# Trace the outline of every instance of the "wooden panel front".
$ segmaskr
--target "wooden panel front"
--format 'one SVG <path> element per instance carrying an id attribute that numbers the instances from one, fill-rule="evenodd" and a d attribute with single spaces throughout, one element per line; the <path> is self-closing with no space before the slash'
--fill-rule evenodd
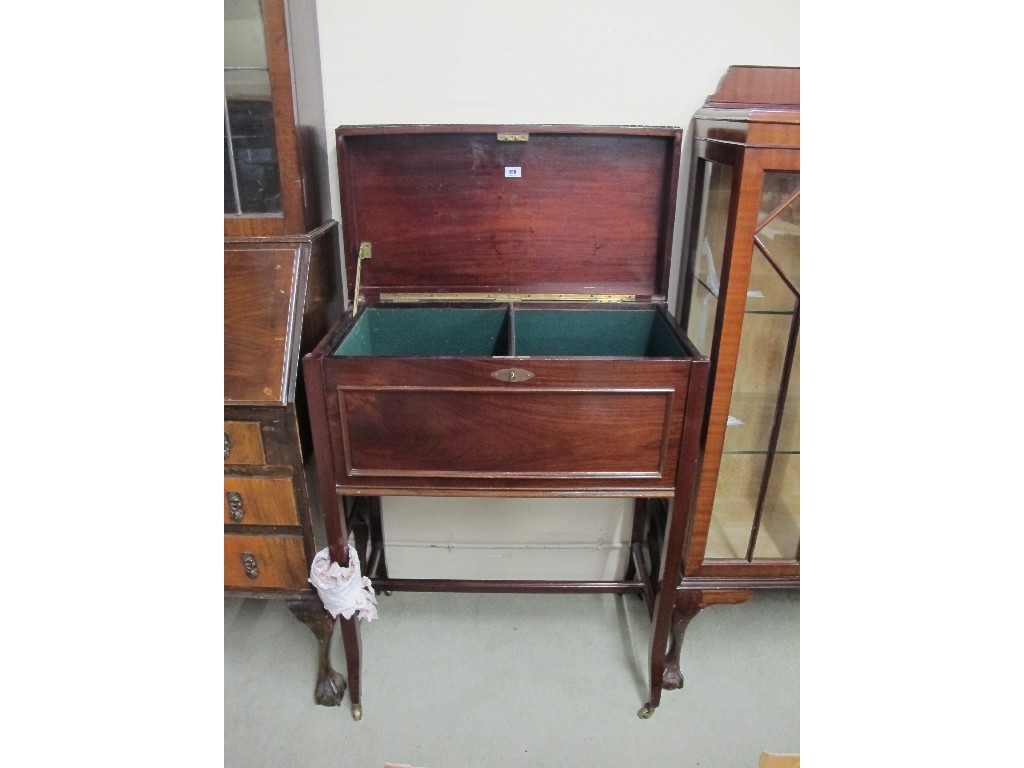
<path id="1" fill-rule="evenodd" d="M 261 435 L 259 422 L 231 421 L 224 421 L 225 441 L 225 452 L 224 463 L 228 465 L 262 465 L 266 463 L 266 458 Z"/>
<path id="2" fill-rule="evenodd" d="M 609 390 L 575 391 L 516 390 L 508 391 L 445 389 L 406 390 L 341 390 L 342 414 L 348 433 L 349 475 L 464 476 L 547 476 L 564 478 L 603 475 L 661 478 L 665 466 L 665 429 L 672 406 L 672 391 L 636 392 Z"/>
<path id="3" fill-rule="evenodd" d="M 552 488 L 637 487 L 672 489 L 677 462 L 689 361 L 469 360 L 334 360 L 327 361 L 329 419 L 340 484 L 353 487 L 420 487 L 426 484 L 484 489 L 534 483 Z M 491 375 L 510 366 L 529 370 L 535 377 L 523 382 L 503 383 Z"/>
<path id="4" fill-rule="evenodd" d="M 249 589 L 286 589 L 301 590 L 309 588 L 308 571 L 301 535 L 229 535 L 224 536 L 224 547 L 225 587 Z"/>
<path id="5" fill-rule="evenodd" d="M 259 477 L 226 475 L 224 481 L 224 524 L 275 525 L 298 526 L 299 522 L 292 477 Z"/>

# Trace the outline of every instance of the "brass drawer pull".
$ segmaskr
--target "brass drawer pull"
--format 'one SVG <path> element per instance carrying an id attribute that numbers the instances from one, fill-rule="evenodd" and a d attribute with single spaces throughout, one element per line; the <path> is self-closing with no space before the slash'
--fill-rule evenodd
<path id="1" fill-rule="evenodd" d="M 535 374 L 525 369 L 513 368 L 508 368 L 495 371 L 490 375 L 499 380 L 508 383 L 516 383 L 534 378 Z"/>
<path id="2" fill-rule="evenodd" d="M 242 564 L 247 576 L 252 579 L 255 579 L 259 577 L 259 569 L 256 557 L 253 553 L 245 552 L 241 552 L 241 558 Z"/>
<path id="3" fill-rule="evenodd" d="M 241 522 L 244 516 L 243 501 L 241 494 L 235 491 L 227 492 L 227 498 L 229 509 L 229 515 L 234 522 Z"/>
<path id="4" fill-rule="evenodd" d="M 230 433 L 226 431 L 224 433 L 224 458 L 225 460 L 229 458 L 231 447 Z"/>

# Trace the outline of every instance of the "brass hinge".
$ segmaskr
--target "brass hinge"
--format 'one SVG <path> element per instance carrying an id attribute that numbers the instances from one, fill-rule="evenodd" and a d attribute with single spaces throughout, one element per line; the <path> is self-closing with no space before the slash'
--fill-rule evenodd
<path id="1" fill-rule="evenodd" d="M 378 300 L 382 303 L 463 302 L 487 302 L 491 303 L 524 302 L 589 302 L 614 303 L 637 302 L 637 297 L 633 294 L 579 294 L 557 293 L 495 293 L 381 293 Z"/>

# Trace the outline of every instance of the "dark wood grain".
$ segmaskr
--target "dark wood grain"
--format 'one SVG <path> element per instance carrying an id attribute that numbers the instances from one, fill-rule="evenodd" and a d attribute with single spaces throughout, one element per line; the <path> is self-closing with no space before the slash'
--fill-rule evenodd
<path id="1" fill-rule="evenodd" d="M 334 357 L 323 361 L 334 460 L 339 484 L 346 491 L 363 486 L 417 487 L 436 483 L 440 487 L 516 490 L 521 487 L 570 488 L 649 488 L 672 492 L 690 360 L 608 360 L 534 359 L 517 363 L 535 374 L 529 381 L 507 385 L 491 376 L 508 362 L 465 359 L 348 359 Z"/>
<path id="2" fill-rule="evenodd" d="M 678 171 L 680 133 L 676 130 L 599 133 L 566 127 L 529 128 L 529 142 L 498 142 L 499 126 L 438 132 L 390 127 L 372 135 L 342 126 L 337 131 L 339 173 L 349 285 L 354 285 L 356 256 L 361 241 L 373 243 L 373 258 L 363 264 L 362 285 L 369 300 L 380 292 L 436 292 L 611 293 L 665 298 Z M 522 178 L 505 178 L 505 167 L 522 168 Z"/>
<path id="3" fill-rule="evenodd" d="M 377 588 L 440 591 L 588 592 L 637 593 L 647 600 L 660 641 L 651 645 L 652 699 L 656 707 L 689 512 L 695 493 L 708 365 L 664 308 L 682 135 L 680 130 L 549 126 L 362 126 L 337 129 L 345 265 L 352 286 L 360 241 L 372 242 L 373 258 L 362 263 L 360 303 L 354 316 L 339 319 L 302 363 L 332 560 L 347 564 L 348 509 Z M 614 496 L 673 499 L 665 529 L 647 525 L 648 505 L 636 503 L 628 578 L 606 581 L 565 580 L 405 579 L 387 577 L 377 498 L 360 507 L 351 498 L 391 494 L 479 496 Z M 511 307 L 497 339 L 471 355 L 454 354 L 436 338 L 458 324 L 433 319 L 430 328 L 407 328 L 392 317 L 374 327 L 406 334 L 402 344 L 381 344 L 359 321 L 398 309 L 380 294 L 475 293 L 571 294 L 576 301 L 555 305 L 531 300 Z M 358 705 L 361 651 L 357 621 L 342 623 L 352 702 Z M 594 313 L 593 293 L 629 294 L 638 314 L 613 318 Z M 626 335 L 622 328 L 638 328 L 644 311 L 655 327 L 650 338 Z M 504 143 L 496 139 L 502 131 L 529 133 L 529 141 Z M 510 381 L 493 375 L 513 367 L 527 376 Z M 644 549 L 650 544 L 660 550 L 649 558 L 656 572 L 646 566 Z M 521 167 L 522 178 L 506 179 L 503 169 Z"/>

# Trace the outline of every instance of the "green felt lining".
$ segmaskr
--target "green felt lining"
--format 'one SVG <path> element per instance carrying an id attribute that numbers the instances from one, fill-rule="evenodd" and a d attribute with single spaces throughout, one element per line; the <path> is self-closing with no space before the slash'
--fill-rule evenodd
<path id="1" fill-rule="evenodd" d="M 509 316 L 507 308 L 396 307 L 384 308 L 367 308 L 335 352 L 336 356 L 363 357 L 409 356 L 414 357 L 457 356 L 461 357 L 530 356 L 669 358 L 688 357 L 687 353 L 663 318 L 655 310 L 526 309 L 518 308 L 513 311 L 515 334 L 514 352 L 511 345 Z"/>
<path id="2" fill-rule="evenodd" d="M 678 342 L 662 318 L 653 310 L 531 310 L 517 311 L 515 315 L 516 354 L 524 356 L 598 356 L 621 357 L 686 357 L 686 351 Z"/>
<path id="3" fill-rule="evenodd" d="M 503 308 L 368 308 L 333 354 L 340 356 L 494 356 L 507 355 L 507 311 Z"/>

